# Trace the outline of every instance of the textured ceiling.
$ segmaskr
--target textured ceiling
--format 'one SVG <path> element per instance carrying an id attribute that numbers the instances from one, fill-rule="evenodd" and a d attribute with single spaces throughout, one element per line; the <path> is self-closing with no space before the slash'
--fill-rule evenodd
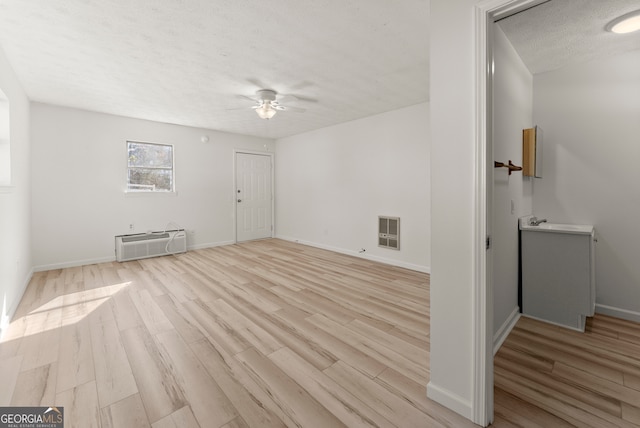
<path id="1" fill-rule="evenodd" d="M 31 100 L 144 119 L 274 138 L 291 135 L 423 102 L 428 100 L 428 0 L 270 0 L 0 0 L 0 44 Z M 305 113 L 280 112 L 271 120 L 260 120 L 251 108 L 251 102 L 236 95 L 253 96 L 261 87 L 300 97 L 290 105 L 307 109 Z"/>
<path id="2" fill-rule="evenodd" d="M 640 32 L 623 35 L 607 32 L 604 27 L 614 19 L 624 14 L 640 9 L 640 0 L 552 0 L 500 21 L 499 24 L 531 73 L 536 74 L 561 68 L 567 65 L 590 61 L 603 57 L 640 49 Z"/>

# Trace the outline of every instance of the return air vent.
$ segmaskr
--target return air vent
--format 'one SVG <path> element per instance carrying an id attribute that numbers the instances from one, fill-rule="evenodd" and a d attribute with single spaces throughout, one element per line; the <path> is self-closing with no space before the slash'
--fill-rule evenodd
<path id="1" fill-rule="evenodd" d="M 399 240 L 400 234 L 399 230 L 400 224 L 400 217 L 393 217 L 379 216 L 379 226 L 378 245 L 381 247 L 399 250 Z"/>
<path id="2" fill-rule="evenodd" d="M 115 244 L 116 260 L 119 262 L 139 259 L 186 252 L 186 235 L 184 229 L 173 230 L 157 233 L 127 235 L 115 236 Z"/>

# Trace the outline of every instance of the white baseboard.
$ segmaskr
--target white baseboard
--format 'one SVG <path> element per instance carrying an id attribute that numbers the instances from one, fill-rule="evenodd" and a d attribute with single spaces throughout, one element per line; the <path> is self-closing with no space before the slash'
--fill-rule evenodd
<path id="1" fill-rule="evenodd" d="M 111 257 L 107 257 L 72 261 L 38 266 L 34 267 L 34 272 L 46 271 L 51 270 L 68 268 L 103 263 L 115 262 L 115 256 Z M 200 244 L 187 247 L 187 251 L 201 249 L 209 248 L 226 245 L 234 244 L 236 241 L 221 241 L 219 242 Z"/>
<path id="2" fill-rule="evenodd" d="M 498 331 L 494 334 L 493 345 L 493 355 L 495 355 L 498 351 L 519 319 L 521 315 L 519 311 L 519 307 L 517 305 L 512 312 L 502 325 Z"/>
<path id="3" fill-rule="evenodd" d="M 386 264 L 429 274 L 430 272 L 430 267 L 396 260 L 360 252 L 353 250 L 349 250 L 341 248 L 313 242 L 286 236 L 277 235 L 275 238 L 310 246 L 335 252 L 365 259 Z"/>
<path id="4" fill-rule="evenodd" d="M 473 420 L 473 413 L 470 401 L 464 399 L 456 394 L 450 392 L 436 385 L 431 380 L 427 386 L 427 397 L 463 416 L 470 420 Z"/>
<path id="5" fill-rule="evenodd" d="M 633 311 L 614 307 L 609 306 L 600 304 L 596 304 L 595 311 L 597 313 L 636 322 L 640 322 L 640 312 Z"/>
<path id="6" fill-rule="evenodd" d="M 34 269 L 35 272 L 47 271 L 51 270 L 68 268 L 89 265 L 101 263 L 106 263 L 115 261 L 115 255 L 112 257 L 98 258 L 73 261 L 43 265 L 35 266 Z"/>
<path id="7" fill-rule="evenodd" d="M 210 248 L 222 246 L 235 244 L 235 241 L 231 240 L 233 241 L 220 241 L 218 242 L 201 244 L 189 246 L 187 248 L 188 252 L 190 250 L 196 250 Z"/>
<path id="8" fill-rule="evenodd" d="M 553 325 L 567 329 L 575 331 L 582 333 L 584 333 L 584 330 L 579 328 L 559 323 L 541 318 L 537 317 L 524 313 L 522 313 L 521 316 L 532 319 L 548 324 Z"/>

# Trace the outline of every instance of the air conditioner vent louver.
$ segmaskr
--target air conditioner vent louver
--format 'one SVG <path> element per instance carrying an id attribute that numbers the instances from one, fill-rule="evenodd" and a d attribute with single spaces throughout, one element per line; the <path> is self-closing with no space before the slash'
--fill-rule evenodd
<path id="1" fill-rule="evenodd" d="M 379 222 L 378 245 L 381 247 L 399 250 L 399 240 L 400 234 L 399 229 L 400 217 L 393 217 L 379 216 Z"/>
<path id="2" fill-rule="evenodd" d="M 175 230 L 158 233 L 127 235 L 115 236 L 115 244 L 116 260 L 119 262 L 139 259 L 186 252 L 186 234 L 184 229 Z"/>

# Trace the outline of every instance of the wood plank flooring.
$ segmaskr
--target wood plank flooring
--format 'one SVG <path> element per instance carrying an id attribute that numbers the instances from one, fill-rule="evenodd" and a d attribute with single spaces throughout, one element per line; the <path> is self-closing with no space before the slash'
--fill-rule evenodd
<path id="1" fill-rule="evenodd" d="M 470 427 L 475 425 L 425 397 L 429 374 L 429 296 L 428 275 L 275 239 L 188 252 L 180 255 L 122 263 L 109 263 L 36 273 L 0 346 L 0 405 L 65 406 L 65 427 L 226 427 Z"/>
<path id="2" fill-rule="evenodd" d="M 528 427 L 640 427 L 640 324 L 597 314 L 588 321 L 586 331 L 582 333 L 523 317 L 518 322 L 494 359 L 495 394 L 495 427 L 523 426 Z"/>
<path id="3" fill-rule="evenodd" d="M 216 427 L 476 427 L 467 420 L 426 398 L 425 386 L 429 378 L 429 280 L 427 275 L 275 239 L 188 252 L 180 255 L 122 263 L 109 263 L 36 273 L 0 346 L 0 405 L 64 405 L 66 427 Z M 590 321 L 584 335 L 522 317 L 495 358 L 495 427 L 640 427 L 640 328 L 638 324 L 598 315 Z"/>

